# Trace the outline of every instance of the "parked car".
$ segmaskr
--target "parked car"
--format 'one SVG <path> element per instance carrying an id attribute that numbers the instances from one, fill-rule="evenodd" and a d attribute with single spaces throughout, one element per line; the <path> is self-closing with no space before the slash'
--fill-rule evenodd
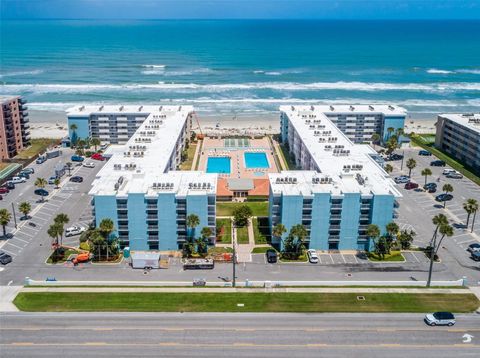
<path id="1" fill-rule="evenodd" d="M 427 183 L 427 184 L 423 186 L 424 189 L 430 193 L 435 193 L 437 189 L 437 184 L 432 182 L 431 183 Z"/>
<path id="2" fill-rule="evenodd" d="M 387 160 L 393 161 L 400 160 L 403 158 L 403 155 L 397 154 L 391 154 L 391 155 L 387 157 Z"/>
<path id="3" fill-rule="evenodd" d="M 65 236 L 68 237 L 72 236 L 79 235 L 85 231 L 87 230 L 83 227 L 75 226 L 74 226 L 67 228 L 65 231 Z"/>
<path id="4" fill-rule="evenodd" d="M 83 182 L 83 177 L 79 176 L 74 176 L 70 178 L 69 181 L 72 182 L 80 183 Z"/>
<path id="5" fill-rule="evenodd" d="M 319 262 L 319 259 L 316 250 L 312 249 L 308 249 L 310 250 L 307 250 L 307 254 L 309 262 L 315 264 Z"/>
<path id="6" fill-rule="evenodd" d="M 5 186 L 10 190 L 16 189 L 15 188 L 15 184 L 13 182 L 9 181 L 3 186 Z"/>
<path id="7" fill-rule="evenodd" d="M 450 173 L 455 172 L 455 170 L 450 168 L 447 168 L 443 170 L 442 174 L 444 175 L 448 175 Z"/>
<path id="8" fill-rule="evenodd" d="M 480 243 L 473 243 L 468 246 L 467 251 L 472 252 L 480 252 Z"/>
<path id="9" fill-rule="evenodd" d="M 456 172 L 451 172 L 445 176 L 447 176 L 447 178 L 459 179 L 462 179 L 464 175 L 459 172 L 455 171 Z"/>
<path id="10" fill-rule="evenodd" d="M 410 180 L 411 179 L 407 176 L 399 176 L 394 178 L 395 183 L 400 184 L 408 183 Z"/>
<path id="11" fill-rule="evenodd" d="M 36 164 L 41 164 L 45 162 L 46 161 L 46 157 L 45 156 L 41 156 L 36 159 Z"/>
<path id="12" fill-rule="evenodd" d="M 7 187 L 3 186 L 1 187 L 0 188 L 0 194 L 5 194 L 9 193 L 9 189 Z"/>
<path id="13" fill-rule="evenodd" d="M 27 172 L 25 173 L 31 174 L 35 173 L 35 172 L 34 168 L 30 167 L 26 167 L 28 168 L 25 168 L 21 171 L 23 172 Z"/>
<path id="14" fill-rule="evenodd" d="M 83 162 L 84 160 L 84 158 L 82 156 L 74 155 L 71 157 L 71 161 L 74 162 Z"/>
<path id="15" fill-rule="evenodd" d="M 0 263 L 4 265 L 8 264 L 8 263 L 12 262 L 12 256 L 4 252 L 0 252 Z"/>
<path id="16" fill-rule="evenodd" d="M 50 195 L 48 194 L 50 193 L 46 190 L 42 188 L 38 188 L 40 189 L 35 189 L 34 192 L 35 195 L 46 196 Z"/>
<path id="17" fill-rule="evenodd" d="M 13 176 L 15 177 L 12 177 L 10 181 L 15 184 L 21 183 L 25 183 L 26 182 L 26 178 L 17 176 Z"/>
<path id="18" fill-rule="evenodd" d="M 95 163 L 91 162 L 86 162 L 82 164 L 84 165 L 82 166 L 89 168 L 93 168 L 95 167 Z"/>
<path id="19" fill-rule="evenodd" d="M 105 159 L 105 157 L 99 153 L 94 153 L 91 157 L 91 159 L 102 161 L 106 160 Z"/>
<path id="20" fill-rule="evenodd" d="M 418 153 L 418 155 L 423 156 L 431 156 L 432 154 L 432 153 L 426 150 L 420 150 Z"/>
<path id="21" fill-rule="evenodd" d="M 480 251 L 475 251 L 471 253 L 471 258 L 475 261 L 480 261 Z"/>
<path id="22" fill-rule="evenodd" d="M 57 180 L 57 176 L 51 176 L 48 180 L 48 184 L 50 185 L 54 185 L 55 183 L 56 178 Z"/>
<path id="23" fill-rule="evenodd" d="M 419 184 L 417 183 L 412 182 L 408 182 L 406 183 L 404 188 L 407 190 L 415 189 L 419 187 Z"/>
<path id="24" fill-rule="evenodd" d="M 440 194 L 435 197 L 435 200 L 440 202 L 449 201 L 453 199 L 453 195 L 446 193 L 442 194 Z"/>
<path id="25" fill-rule="evenodd" d="M 427 324 L 431 326 L 442 325 L 452 326 L 456 323 L 455 321 L 455 317 L 452 313 L 448 312 L 436 312 L 432 314 L 427 314 L 424 319 L 424 320 Z"/>
<path id="26" fill-rule="evenodd" d="M 276 251 L 272 249 L 268 249 L 266 252 L 266 258 L 268 263 L 276 263 L 277 261 L 277 253 Z"/>
<path id="27" fill-rule="evenodd" d="M 26 179 L 29 179 L 30 177 L 29 173 L 23 172 L 23 171 L 19 173 L 18 176 Z"/>
<path id="28" fill-rule="evenodd" d="M 444 161 L 440 160 L 434 160 L 436 161 L 432 161 L 430 164 L 430 166 L 438 166 L 443 167 L 447 164 Z"/>

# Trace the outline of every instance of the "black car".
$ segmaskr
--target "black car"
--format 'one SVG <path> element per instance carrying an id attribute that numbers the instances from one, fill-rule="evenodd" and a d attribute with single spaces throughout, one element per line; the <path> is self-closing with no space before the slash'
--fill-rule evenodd
<path id="1" fill-rule="evenodd" d="M 71 177 L 69 181 L 72 182 L 80 183 L 83 182 L 83 177 L 79 176 L 75 176 Z"/>
<path id="2" fill-rule="evenodd" d="M 266 258 L 268 263 L 276 263 L 277 261 L 277 253 L 276 251 L 272 249 L 268 249 L 266 252 Z"/>
<path id="3" fill-rule="evenodd" d="M 430 193 L 435 193 L 437 189 L 437 184 L 432 182 L 433 183 L 428 183 L 422 187 L 424 188 L 424 189 Z"/>
<path id="4" fill-rule="evenodd" d="M 391 154 L 388 158 L 388 160 L 392 161 L 401 160 L 403 157 L 403 155 L 397 154 Z"/>
<path id="5" fill-rule="evenodd" d="M 48 196 L 49 194 L 50 193 L 46 190 L 41 188 L 34 190 L 34 194 L 37 195 L 44 196 Z"/>
<path id="6" fill-rule="evenodd" d="M 472 252 L 472 253 L 475 252 L 480 252 L 480 243 L 473 243 L 468 246 L 467 251 Z"/>
<path id="7" fill-rule="evenodd" d="M 16 189 L 15 188 L 15 184 L 9 181 L 6 183 L 6 187 L 10 190 Z"/>
<path id="8" fill-rule="evenodd" d="M 418 155 L 423 156 L 431 156 L 432 154 L 432 153 L 426 150 L 420 150 L 418 153 Z"/>
<path id="9" fill-rule="evenodd" d="M 430 163 L 430 166 L 437 166 L 442 167 L 446 166 L 446 163 L 444 161 L 440 160 L 435 160 Z"/>
<path id="10" fill-rule="evenodd" d="M 8 264 L 8 263 L 12 262 L 12 257 L 4 252 L 0 252 L 0 263 L 4 265 Z"/>
<path id="11" fill-rule="evenodd" d="M 17 175 L 20 177 L 24 177 L 25 179 L 29 179 L 30 177 L 29 173 L 25 172 L 21 171 L 23 172 L 21 172 Z"/>
<path id="12" fill-rule="evenodd" d="M 476 251 L 475 251 L 471 253 L 471 258 L 475 261 L 480 261 L 480 252 Z"/>
<path id="13" fill-rule="evenodd" d="M 449 201 L 453 199 L 453 195 L 445 193 L 443 194 L 437 195 L 435 198 L 436 201 L 442 202 Z"/>

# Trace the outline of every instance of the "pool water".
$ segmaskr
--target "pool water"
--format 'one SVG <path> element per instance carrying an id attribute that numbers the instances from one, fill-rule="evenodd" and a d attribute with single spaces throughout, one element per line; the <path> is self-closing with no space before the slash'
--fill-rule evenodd
<path id="1" fill-rule="evenodd" d="M 256 153 L 250 152 L 245 152 L 244 155 L 246 168 L 250 169 L 253 168 L 269 168 L 268 160 L 267 157 L 266 153 L 262 152 L 254 152 Z"/>
<path id="2" fill-rule="evenodd" d="M 206 172 L 209 173 L 229 174 L 231 171 L 230 157 L 209 157 L 207 163 L 207 167 Z"/>

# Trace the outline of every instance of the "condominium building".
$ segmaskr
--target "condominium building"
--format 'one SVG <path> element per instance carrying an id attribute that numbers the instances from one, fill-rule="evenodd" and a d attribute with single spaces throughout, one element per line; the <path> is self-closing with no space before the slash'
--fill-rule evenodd
<path id="1" fill-rule="evenodd" d="M 331 106 L 323 105 L 321 106 L 315 106 L 317 112 L 321 112 L 331 120 L 336 126 L 340 130 L 354 143 L 361 143 L 370 142 L 373 134 L 378 133 L 382 141 L 386 141 L 393 133 L 399 129 L 403 129 L 406 116 L 406 110 L 400 107 L 388 105 L 339 105 Z M 282 119 L 282 124 L 289 122 Z"/>
<path id="2" fill-rule="evenodd" d="M 0 97 L 0 159 L 7 159 L 15 157 L 21 150 L 30 145 L 30 139 L 29 122 L 26 104 L 26 100 L 18 96 L 13 96 L 9 97 Z"/>
<path id="3" fill-rule="evenodd" d="M 439 115 L 436 125 L 436 131 L 435 146 L 439 149 L 447 153 L 468 166 L 476 172 L 480 174 L 480 113 L 471 113 L 467 114 L 443 114 Z"/>
<path id="4" fill-rule="evenodd" d="M 269 212 L 270 224 L 272 228 L 278 223 L 282 223 L 289 230 L 293 225 L 302 224 L 306 227 L 308 234 L 307 240 L 310 248 L 322 250 L 363 250 L 372 248 L 372 243 L 366 235 L 366 230 L 369 224 L 377 224 L 384 234 L 386 224 L 393 220 L 395 198 L 402 196 L 390 177 L 373 158 L 376 153 L 369 145 L 354 144 L 344 132 L 340 130 L 324 112 L 324 106 L 281 106 L 281 136 L 283 143 L 287 144 L 296 164 L 301 170 L 269 174 L 270 185 Z M 274 238 L 277 244 L 282 245 L 280 238 Z"/>
<path id="5" fill-rule="evenodd" d="M 109 105 L 93 106 L 86 106 L 82 105 L 71 108 L 67 110 L 67 114 L 70 139 L 74 141 L 78 138 L 98 138 L 102 143 L 119 144 L 125 144 L 132 136 L 150 114 L 150 113 L 162 111 L 162 106 L 138 106 L 130 105 L 126 106 L 122 105 L 118 106 Z M 77 127 L 74 131 L 72 128 L 73 124 Z"/>
<path id="6" fill-rule="evenodd" d="M 193 108 L 188 106 L 162 106 L 151 112 L 135 133 L 126 144 L 109 148 L 106 154 L 110 159 L 96 176 L 89 194 L 93 199 L 95 221 L 97 225 L 105 218 L 112 218 L 122 247 L 128 246 L 133 250 L 175 250 L 182 246 L 189 234 L 186 222 L 187 215 L 194 214 L 199 217 L 200 222 L 196 236 L 203 227 L 211 227 L 213 235 L 210 239 L 214 243 L 215 231 L 215 199 L 217 175 L 194 171 L 175 171 L 180 161 L 190 130 L 190 125 Z"/>

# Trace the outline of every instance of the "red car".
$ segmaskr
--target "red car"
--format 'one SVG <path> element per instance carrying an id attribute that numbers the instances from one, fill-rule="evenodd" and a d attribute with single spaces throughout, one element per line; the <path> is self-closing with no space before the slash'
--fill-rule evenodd
<path id="1" fill-rule="evenodd" d="M 419 187 L 419 184 L 413 182 L 409 182 L 407 183 L 406 183 L 404 188 L 407 189 L 405 190 L 415 189 Z"/>
<path id="2" fill-rule="evenodd" d="M 5 194 L 9 193 L 9 189 L 5 187 L 0 187 L 0 194 Z"/>
<path id="3" fill-rule="evenodd" d="M 91 159 L 102 161 L 106 160 L 105 159 L 105 157 L 103 157 L 100 153 L 94 153 L 91 157 Z"/>

